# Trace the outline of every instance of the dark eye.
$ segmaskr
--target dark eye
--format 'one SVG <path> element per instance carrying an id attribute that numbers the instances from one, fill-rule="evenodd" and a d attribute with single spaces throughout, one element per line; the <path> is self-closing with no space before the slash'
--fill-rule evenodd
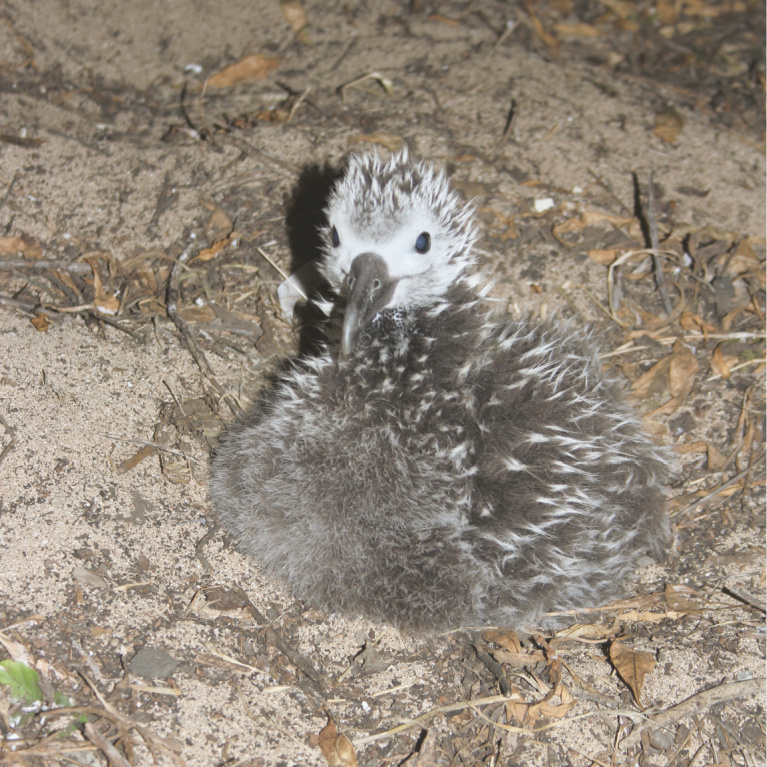
<path id="1" fill-rule="evenodd" d="M 422 232 L 418 237 L 415 244 L 415 248 L 417 252 L 423 254 L 429 251 L 431 244 L 431 238 L 428 232 Z"/>
<path id="2" fill-rule="evenodd" d="M 332 226 L 330 235 L 331 239 L 331 243 L 334 248 L 338 247 L 340 244 L 340 239 L 336 227 Z"/>

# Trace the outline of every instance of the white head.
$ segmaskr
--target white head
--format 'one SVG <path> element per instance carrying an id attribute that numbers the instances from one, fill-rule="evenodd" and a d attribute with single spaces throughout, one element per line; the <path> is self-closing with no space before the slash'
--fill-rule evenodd
<path id="1" fill-rule="evenodd" d="M 363 327 L 378 313 L 389 308 L 414 308 L 431 306 L 440 300 L 451 286 L 475 263 L 470 251 L 477 234 L 472 221 L 473 210 L 452 190 L 445 174 L 422 162 L 412 160 L 404 148 L 384 164 L 376 154 L 350 156 L 345 173 L 332 192 L 326 212 L 328 221 L 325 233 L 325 253 L 321 269 L 333 290 L 347 299 L 343 338 L 343 353 L 349 353 Z"/>

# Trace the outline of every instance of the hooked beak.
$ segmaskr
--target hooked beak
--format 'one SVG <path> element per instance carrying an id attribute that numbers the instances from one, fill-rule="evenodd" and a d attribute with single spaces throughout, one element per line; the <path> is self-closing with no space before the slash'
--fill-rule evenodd
<path id="1" fill-rule="evenodd" d="M 348 357 L 354 350 L 363 329 L 387 303 L 393 293 L 396 282 L 390 279 L 386 263 L 382 257 L 373 253 L 365 253 L 356 257 L 352 263 L 347 282 L 349 289 L 343 323 L 341 351 L 344 357 Z"/>

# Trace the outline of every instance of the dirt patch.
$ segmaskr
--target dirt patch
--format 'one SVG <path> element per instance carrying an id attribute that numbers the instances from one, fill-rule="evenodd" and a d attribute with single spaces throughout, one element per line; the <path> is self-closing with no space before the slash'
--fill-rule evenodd
<path id="1" fill-rule="evenodd" d="M 360 764 L 620 764 L 764 764 L 764 282 L 765 174 L 763 5 L 754 3 L 474 3 L 390 3 L 327 8 L 322 4 L 168 2 L 156 7 L 40 0 L 4 11 L 0 37 L 0 539 L 0 660 L 19 661 L 39 672 L 40 702 L 0 684 L 0 758 L 30 764 L 120 764 L 326 764 L 328 712 L 350 739 Z M 218 530 L 206 496 L 207 460 L 218 431 L 267 384 L 269 374 L 312 337 L 284 317 L 275 290 L 286 274 L 315 257 L 324 197 L 346 151 L 403 144 L 450 171 L 456 186 L 476 202 L 483 233 L 478 250 L 502 309 L 561 314 L 594 327 L 609 363 L 624 377 L 649 425 L 680 457 L 668 501 L 678 543 L 666 564 L 644 567 L 622 603 L 571 618 L 578 628 L 555 636 L 467 630 L 418 640 L 356 617 L 320 614 L 262 575 Z M 228 87 L 205 87 L 206 79 L 254 54 L 277 62 Z M 645 676 L 632 679 L 616 658 L 621 643 Z M 654 223 L 662 252 L 657 266 L 646 251 Z M 168 318 L 168 284 L 183 323 Z"/>

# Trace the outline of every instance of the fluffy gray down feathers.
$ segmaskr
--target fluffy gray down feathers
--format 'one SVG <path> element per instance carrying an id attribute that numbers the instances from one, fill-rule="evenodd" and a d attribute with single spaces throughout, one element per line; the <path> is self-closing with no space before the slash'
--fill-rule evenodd
<path id="1" fill-rule="evenodd" d="M 642 553 L 661 557 L 669 535 L 663 496 L 669 456 L 644 433 L 616 383 L 602 374 L 596 352 L 588 338 L 560 323 L 513 322 L 488 313 L 471 252 L 474 232 L 470 211 L 451 190 L 444 175 L 402 152 L 385 164 L 375 155 L 354 156 L 330 200 L 323 269 L 344 308 L 356 253 L 378 253 L 391 277 L 385 303 L 361 329 L 354 349 L 345 357 L 332 344 L 321 354 L 296 361 L 244 420 L 226 432 L 213 457 L 210 492 L 218 516 L 235 541 L 269 573 L 288 581 L 296 596 L 326 610 L 359 614 L 417 632 L 491 623 L 510 627 L 556 623 L 544 614 L 598 605 L 617 596 Z"/>

